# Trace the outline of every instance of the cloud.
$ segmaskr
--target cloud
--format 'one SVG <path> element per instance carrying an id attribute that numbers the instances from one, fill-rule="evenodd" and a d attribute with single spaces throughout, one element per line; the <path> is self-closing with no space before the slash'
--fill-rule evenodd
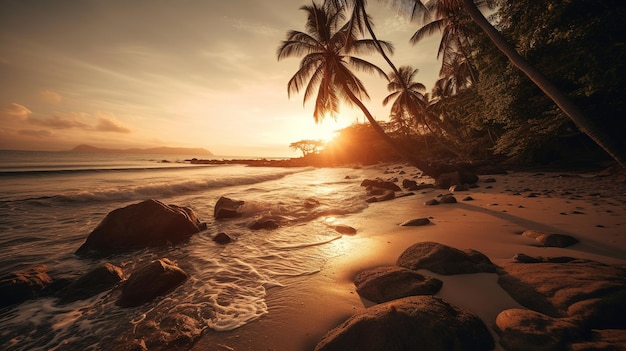
<path id="1" fill-rule="evenodd" d="M 18 134 L 28 136 L 41 138 L 50 137 L 54 134 L 51 131 L 47 130 L 34 130 L 28 129 L 30 130 L 20 130 L 19 129 Z"/>
<path id="2" fill-rule="evenodd" d="M 0 118 L 16 118 L 21 120 L 25 120 L 33 113 L 29 109 L 22 105 L 15 103 L 10 103 L 0 108 Z"/>
<path id="3" fill-rule="evenodd" d="M 48 127 L 55 129 L 75 129 L 73 128 L 83 129 L 87 130 L 92 128 L 88 124 L 80 120 L 80 117 L 75 115 L 68 118 L 57 115 L 53 115 L 52 117 L 44 119 L 28 119 L 31 123 Z"/>
<path id="4" fill-rule="evenodd" d="M 44 90 L 39 93 L 39 97 L 40 97 L 42 101 L 49 103 L 56 104 L 60 103 L 62 101 L 62 97 L 60 94 L 50 90 Z"/>
<path id="5" fill-rule="evenodd" d="M 110 117 L 100 116 L 98 119 L 98 123 L 95 128 L 95 130 L 104 132 L 127 133 L 131 133 L 130 129 L 123 126 L 119 122 L 114 119 Z"/>

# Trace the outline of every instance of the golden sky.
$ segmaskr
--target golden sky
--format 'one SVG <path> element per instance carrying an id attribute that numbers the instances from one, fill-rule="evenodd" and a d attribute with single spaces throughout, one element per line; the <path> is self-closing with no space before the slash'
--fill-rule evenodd
<path id="1" fill-rule="evenodd" d="M 54 0 L 0 0 L 0 149 L 43 150 L 68 150 L 82 143 L 99 147 L 118 148 L 169 146 L 174 147 L 203 147 L 221 156 L 299 156 L 288 145 L 296 140 L 327 138 L 335 130 L 363 120 L 362 113 L 344 107 L 337 121 L 328 118 L 316 126 L 312 118 L 313 100 L 303 106 L 301 94 L 288 99 L 286 85 L 300 63 L 298 59 L 276 60 L 276 49 L 288 30 L 304 30 L 305 13 L 298 8 L 311 2 L 288 0 L 259 1 L 245 0 Z M 439 68 L 436 57 L 438 38 L 429 38 L 415 47 L 407 42 L 418 26 L 398 16 L 395 10 L 386 8 L 374 0 L 368 4 L 379 38 L 393 42 L 397 52 L 392 58 L 397 66 L 410 65 L 421 70 L 416 78 L 430 89 L 437 78 Z M 379 120 L 387 120 L 389 110 L 380 103 L 386 95 L 386 81 L 361 75 L 372 98 L 365 103 Z M 390 71 L 377 56 L 365 57 Z"/>

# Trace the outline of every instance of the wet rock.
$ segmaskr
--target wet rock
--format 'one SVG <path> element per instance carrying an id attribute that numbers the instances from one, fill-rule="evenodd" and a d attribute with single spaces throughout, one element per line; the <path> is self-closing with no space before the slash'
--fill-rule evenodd
<path id="1" fill-rule="evenodd" d="M 45 264 L 28 269 L 18 270 L 0 279 L 0 307 L 8 306 L 26 301 L 37 296 L 47 287 L 53 282 L 48 273 L 48 268 Z"/>
<path id="2" fill-rule="evenodd" d="M 426 295 L 431 295 L 435 294 L 440 290 L 443 283 L 438 279 L 424 276 L 415 271 L 395 266 L 385 266 L 367 270 L 358 274 L 354 280 L 357 293 L 364 298 L 377 303 L 381 303 L 409 296 Z"/>
<path id="3" fill-rule="evenodd" d="M 243 201 L 235 200 L 225 197 L 220 197 L 216 203 L 214 207 L 214 215 L 215 219 L 223 219 L 240 217 L 242 215 L 239 211 L 240 207 L 246 202 Z"/>
<path id="4" fill-rule="evenodd" d="M 439 298 L 427 296 L 413 296 L 377 305 L 359 312 L 331 331 L 317 344 L 315 351 L 355 350 L 366 351 L 395 350 L 424 350 L 437 351 L 452 350 L 459 351 L 470 350 L 474 351 L 491 350 L 494 346 L 494 341 L 488 330 L 480 318 L 458 307 L 452 305 Z"/>
<path id="5" fill-rule="evenodd" d="M 79 278 L 57 293 L 57 295 L 60 299 L 60 303 L 64 304 L 79 300 L 86 299 L 100 293 L 111 289 L 123 280 L 123 272 L 120 268 L 110 263 L 104 263 Z"/>
<path id="6" fill-rule="evenodd" d="M 395 192 L 390 190 L 384 190 L 381 195 L 371 197 L 367 199 L 366 200 L 367 203 L 370 203 L 387 201 L 395 199 Z"/>
<path id="7" fill-rule="evenodd" d="M 402 226 L 423 226 L 431 223 L 429 219 L 425 217 L 423 218 L 419 218 L 408 220 L 400 224 Z"/>
<path id="8" fill-rule="evenodd" d="M 188 278 L 187 274 L 170 260 L 166 259 L 159 259 L 151 262 L 133 272 L 127 281 L 123 285 L 121 294 L 116 303 L 122 307 L 128 307 L 139 306 L 171 291 Z"/>
<path id="9" fill-rule="evenodd" d="M 370 187 L 374 187 L 382 189 L 385 189 L 393 191 L 401 191 L 400 187 L 394 183 L 376 179 L 377 180 L 372 180 L 366 179 L 362 181 L 361 186 Z"/>
<path id="10" fill-rule="evenodd" d="M 543 247 L 558 247 L 562 248 L 570 246 L 575 244 L 579 242 L 577 239 L 571 236 L 562 234 L 552 234 L 531 230 L 527 230 L 521 235 L 537 240 Z"/>
<path id="11" fill-rule="evenodd" d="M 471 249 L 462 251 L 439 243 L 431 242 L 419 242 L 406 249 L 400 256 L 396 263 L 398 266 L 414 270 L 421 269 L 427 269 L 433 272 L 445 275 L 486 272 L 495 272 L 495 266 L 486 256 L 479 252 Z"/>
<path id="12" fill-rule="evenodd" d="M 232 238 L 227 234 L 222 232 L 220 233 L 218 233 L 213 239 L 213 241 L 221 245 L 224 245 L 229 243 L 232 242 Z"/>
<path id="13" fill-rule="evenodd" d="M 100 257 L 149 247 L 169 245 L 179 243 L 188 239 L 194 234 L 199 232 L 203 226 L 191 209 L 174 205 L 166 205 L 156 200 L 147 200 L 140 203 L 130 205 L 110 212 L 98 226 L 90 233 L 85 242 L 74 254 L 81 256 L 93 256 Z"/>
<path id="14" fill-rule="evenodd" d="M 252 230 L 258 230 L 265 229 L 270 230 L 277 229 L 280 225 L 278 221 L 274 218 L 270 217 L 261 217 L 253 220 L 247 224 L 247 227 Z"/>
<path id="15" fill-rule="evenodd" d="M 332 228 L 334 228 L 334 230 L 341 234 L 348 235 L 353 235 L 357 233 L 357 230 L 354 228 L 350 226 L 346 225 L 336 225 Z"/>

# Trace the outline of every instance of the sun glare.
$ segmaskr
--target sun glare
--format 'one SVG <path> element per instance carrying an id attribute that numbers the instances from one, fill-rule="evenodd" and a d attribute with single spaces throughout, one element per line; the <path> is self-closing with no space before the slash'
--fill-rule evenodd
<path id="1" fill-rule="evenodd" d="M 320 123 L 316 124 L 311 131 L 311 139 L 324 141 L 324 143 L 328 143 L 332 141 L 338 135 L 338 131 L 348 126 L 347 125 L 338 121 L 329 120 L 325 120 Z"/>

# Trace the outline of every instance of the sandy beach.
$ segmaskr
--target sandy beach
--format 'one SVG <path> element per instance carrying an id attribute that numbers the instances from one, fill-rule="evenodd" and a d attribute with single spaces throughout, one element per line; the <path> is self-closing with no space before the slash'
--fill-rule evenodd
<path id="1" fill-rule="evenodd" d="M 512 262 L 516 254 L 523 253 L 530 256 L 553 257 L 565 256 L 596 261 L 626 268 L 626 194 L 623 172 L 537 172 L 510 172 L 505 175 L 481 176 L 477 188 L 453 193 L 459 203 L 427 206 L 425 202 L 449 191 L 434 189 L 419 190 L 413 195 L 373 204 L 361 213 L 328 220 L 357 228 L 357 235 L 345 235 L 327 245 L 333 253 L 320 272 L 282 287 L 268 290 L 267 301 L 269 313 L 249 324 L 228 332 L 206 331 L 191 350 L 312 350 L 324 335 L 352 315 L 374 304 L 357 295 L 353 279 L 358 273 L 369 268 L 394 264 L 403 251 L 417 242 L 432 241 L 463 250 L 471 248 L 483 252 L 496 266 Z M 444 284 L 437 296 L 480 317 L 494 337 L 497 350 L 503 350 L 495 330 L 496 316 L 505 309 L 524 308 L 497 284 L 498 275 L 491 273 L 462 274 L 445 276 L 420 270 L 424 274 L 441 279 Z M 570 235 L 580 242 L 566 248 L 541 247 L 536 240 L 519 235 L 527 230 Z M 395 177 L 411 179 L 412 167 L 377 166 L 381 180 Z M 403 221 L 427 216 L 432 224 L 416 227 L 399 226 Z M 496 182 L 485 183 L 486 178 L 493 178 Z"/>

